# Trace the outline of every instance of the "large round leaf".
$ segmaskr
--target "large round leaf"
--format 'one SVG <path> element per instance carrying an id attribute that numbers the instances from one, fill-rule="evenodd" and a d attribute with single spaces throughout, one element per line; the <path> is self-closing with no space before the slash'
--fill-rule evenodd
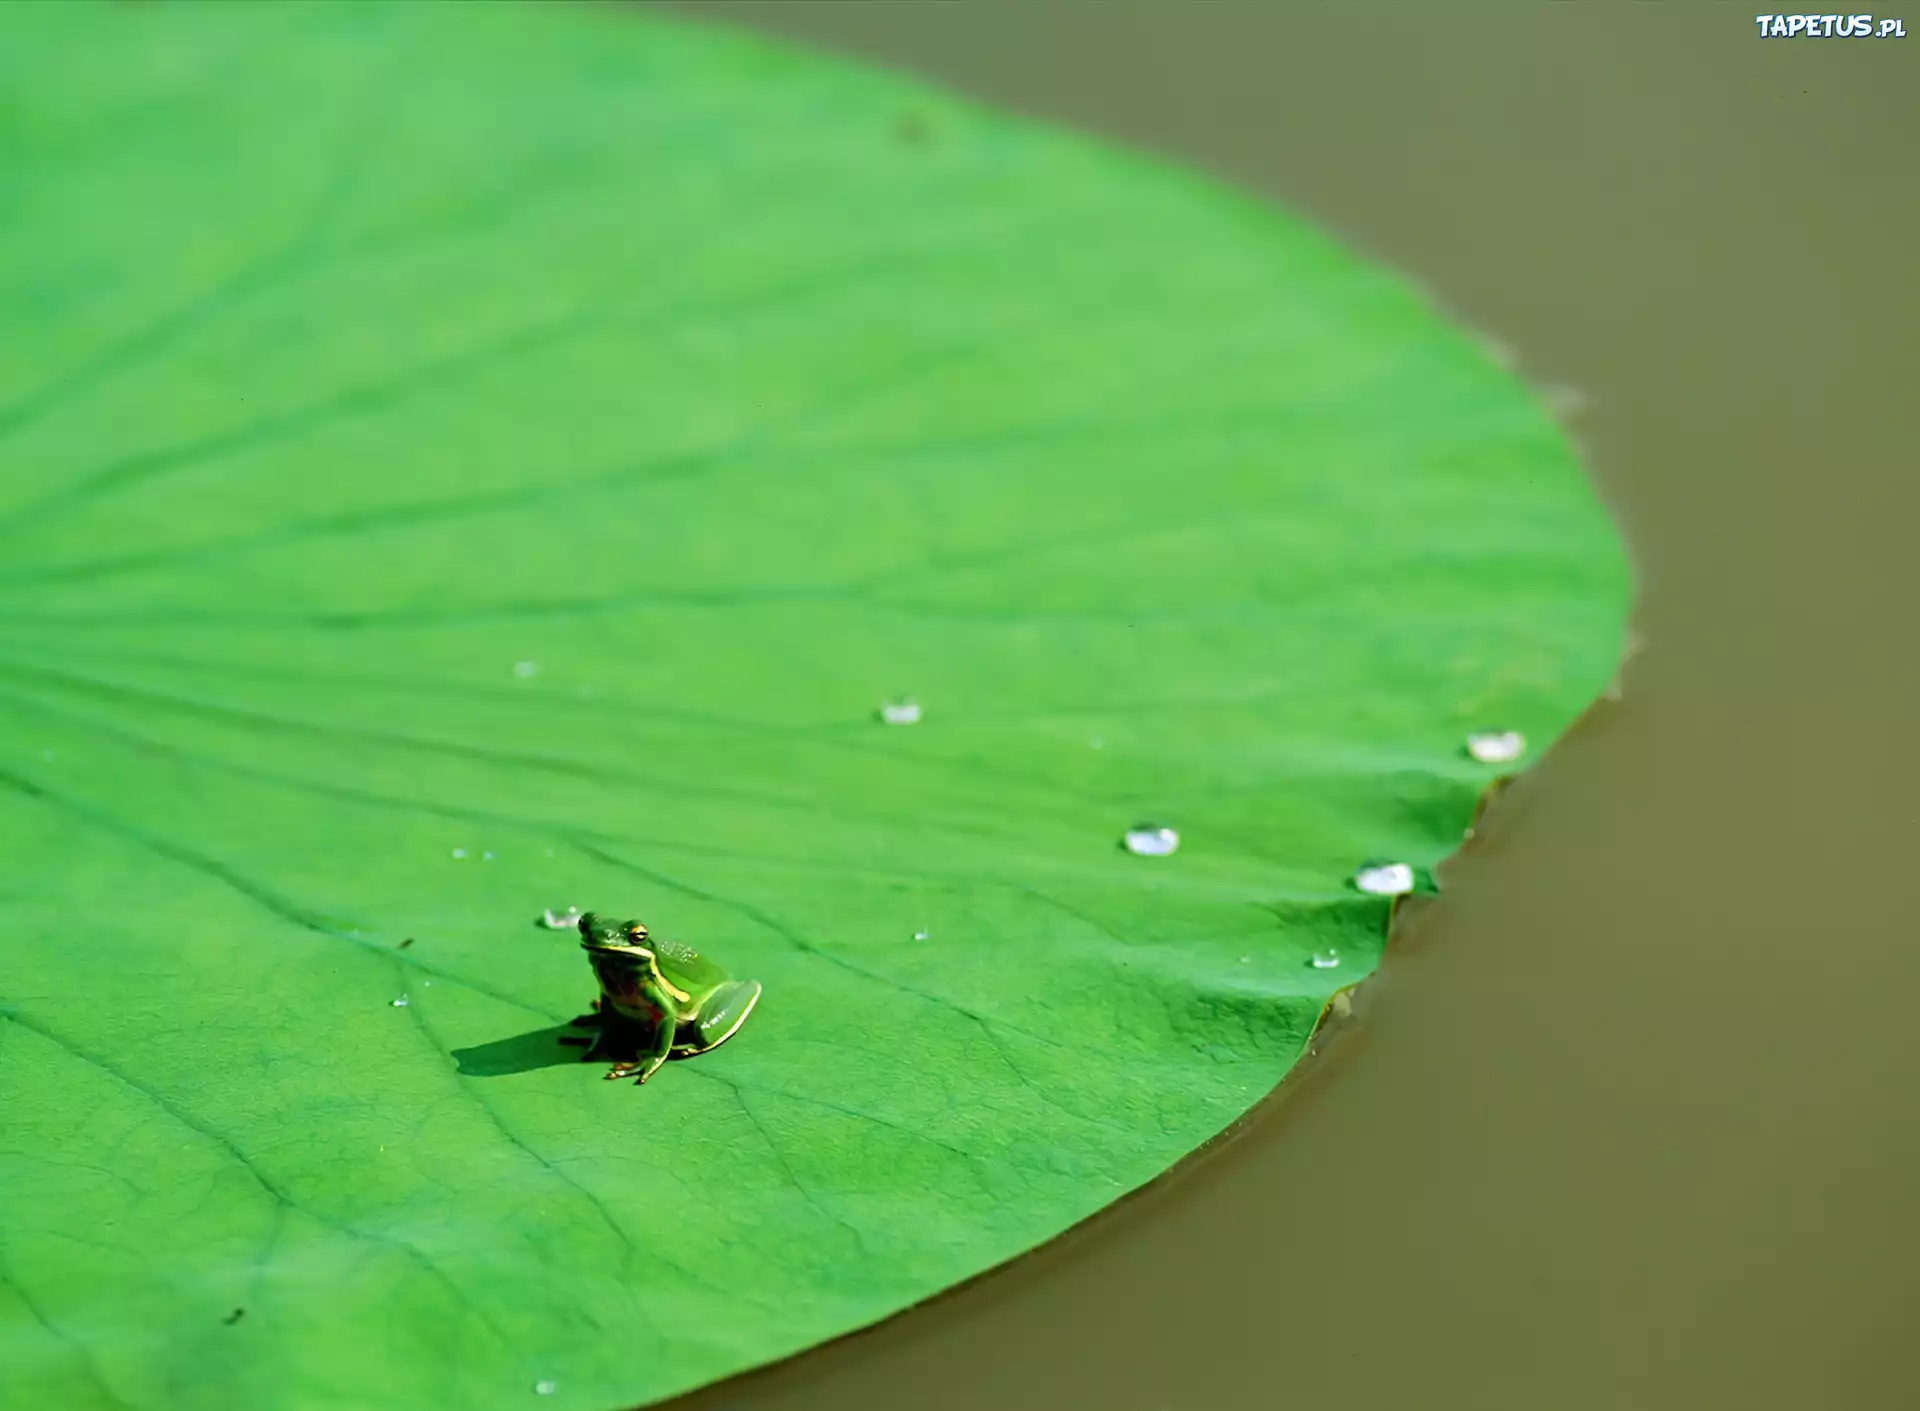
<path id="1" fill-rule="evenodd" d="M 1388 908 L 1348 880 L 1370 858 L 1430 865 L 1452 848 L 1490 771 L 1460 751 L 1483 723 L 1551 739 L 1606 680 L 1618 650 L 1627 574 L 1612 535 L 1555 428 L 1519 385 L 1406 289 L 1300 225 L 1182 175 L 850 67 L 613 11 L 359 3 L 340 6 L 9 7 L 0 28 L 0 1131 L 0 1355 L 7 1406 L 186 1408 L 610 1407 L 664 1396 L 866 1324 L 1035 1245 L 1153 1177 L 1250 1108 L 1294 1062 L 1329 996 L 1374 965 Z M 766 985 L 761 1009 L 729 1046 L 636 1086 L 603 1082 L 555 1039 L 595 991 L 577 948 L 533 920 L 568 902 L 641 917 Z M 1174 856 L 1129 855 L 1121 831 L 1149 818 L 1181 830 Z M 924 703 L 916 725 L 875 718 L 896 692 Z"/>

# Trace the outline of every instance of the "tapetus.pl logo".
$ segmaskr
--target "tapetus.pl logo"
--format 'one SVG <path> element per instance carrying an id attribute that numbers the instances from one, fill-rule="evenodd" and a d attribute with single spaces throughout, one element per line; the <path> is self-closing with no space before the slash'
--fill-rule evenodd
<path id="1" fill-rule="evenodd" d="M 1901 19 L 1877 18 L 1869 14 L 1841 15 L 1797 15 L 1759 14 L 1755 18 L 1761 37 L 1905 37 L 1904 23 Z"/>

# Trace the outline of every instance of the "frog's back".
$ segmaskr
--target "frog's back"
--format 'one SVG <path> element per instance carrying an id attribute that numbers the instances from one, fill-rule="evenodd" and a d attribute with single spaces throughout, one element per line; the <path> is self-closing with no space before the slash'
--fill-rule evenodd
<path id="1" fill-rule="evenodd" d="M 706 992 L 733 977 L 728 970 L 683 943 L 671 939 L 655 938 L 651 941 L 662 976 L 680 989 L 691 992 Z"/>

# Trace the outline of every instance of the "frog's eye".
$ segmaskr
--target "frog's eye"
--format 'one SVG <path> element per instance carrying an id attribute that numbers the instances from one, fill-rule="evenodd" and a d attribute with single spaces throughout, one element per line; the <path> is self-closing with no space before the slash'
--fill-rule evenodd
<path id="1" fill-rule="evenodd" d="M 643 924 L 635 922 L 628 925 L 626 931 L 629 941 L 635 944 L 643 944 L 647 942 L 649 934 L 647 929 Z"/>

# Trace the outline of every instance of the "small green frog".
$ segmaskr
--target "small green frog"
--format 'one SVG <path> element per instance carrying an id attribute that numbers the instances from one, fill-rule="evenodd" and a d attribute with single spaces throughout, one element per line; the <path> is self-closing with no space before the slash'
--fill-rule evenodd
<path id="1" fill-rule="evenodd" d="M 598 1028 L 596 1037 L 564 1037 L 561 1042 L 589 1046 L 582 1060 L 613 1059 L 608 1081 L 638 1072 L 637 1083 L 643 1084 L 670 1058 L 692 1058 L 718 1047 L 742 1027 L 762 993 L 759 981 L 732 979 L 725 969 L 681 943 L 650 938 L 647 927 L 637 920 L 615 921 L 588 912 L 579 919 L 578 930 L 602 990 L 590 1013 L 572 1021 L 575 1026 Z"/>

